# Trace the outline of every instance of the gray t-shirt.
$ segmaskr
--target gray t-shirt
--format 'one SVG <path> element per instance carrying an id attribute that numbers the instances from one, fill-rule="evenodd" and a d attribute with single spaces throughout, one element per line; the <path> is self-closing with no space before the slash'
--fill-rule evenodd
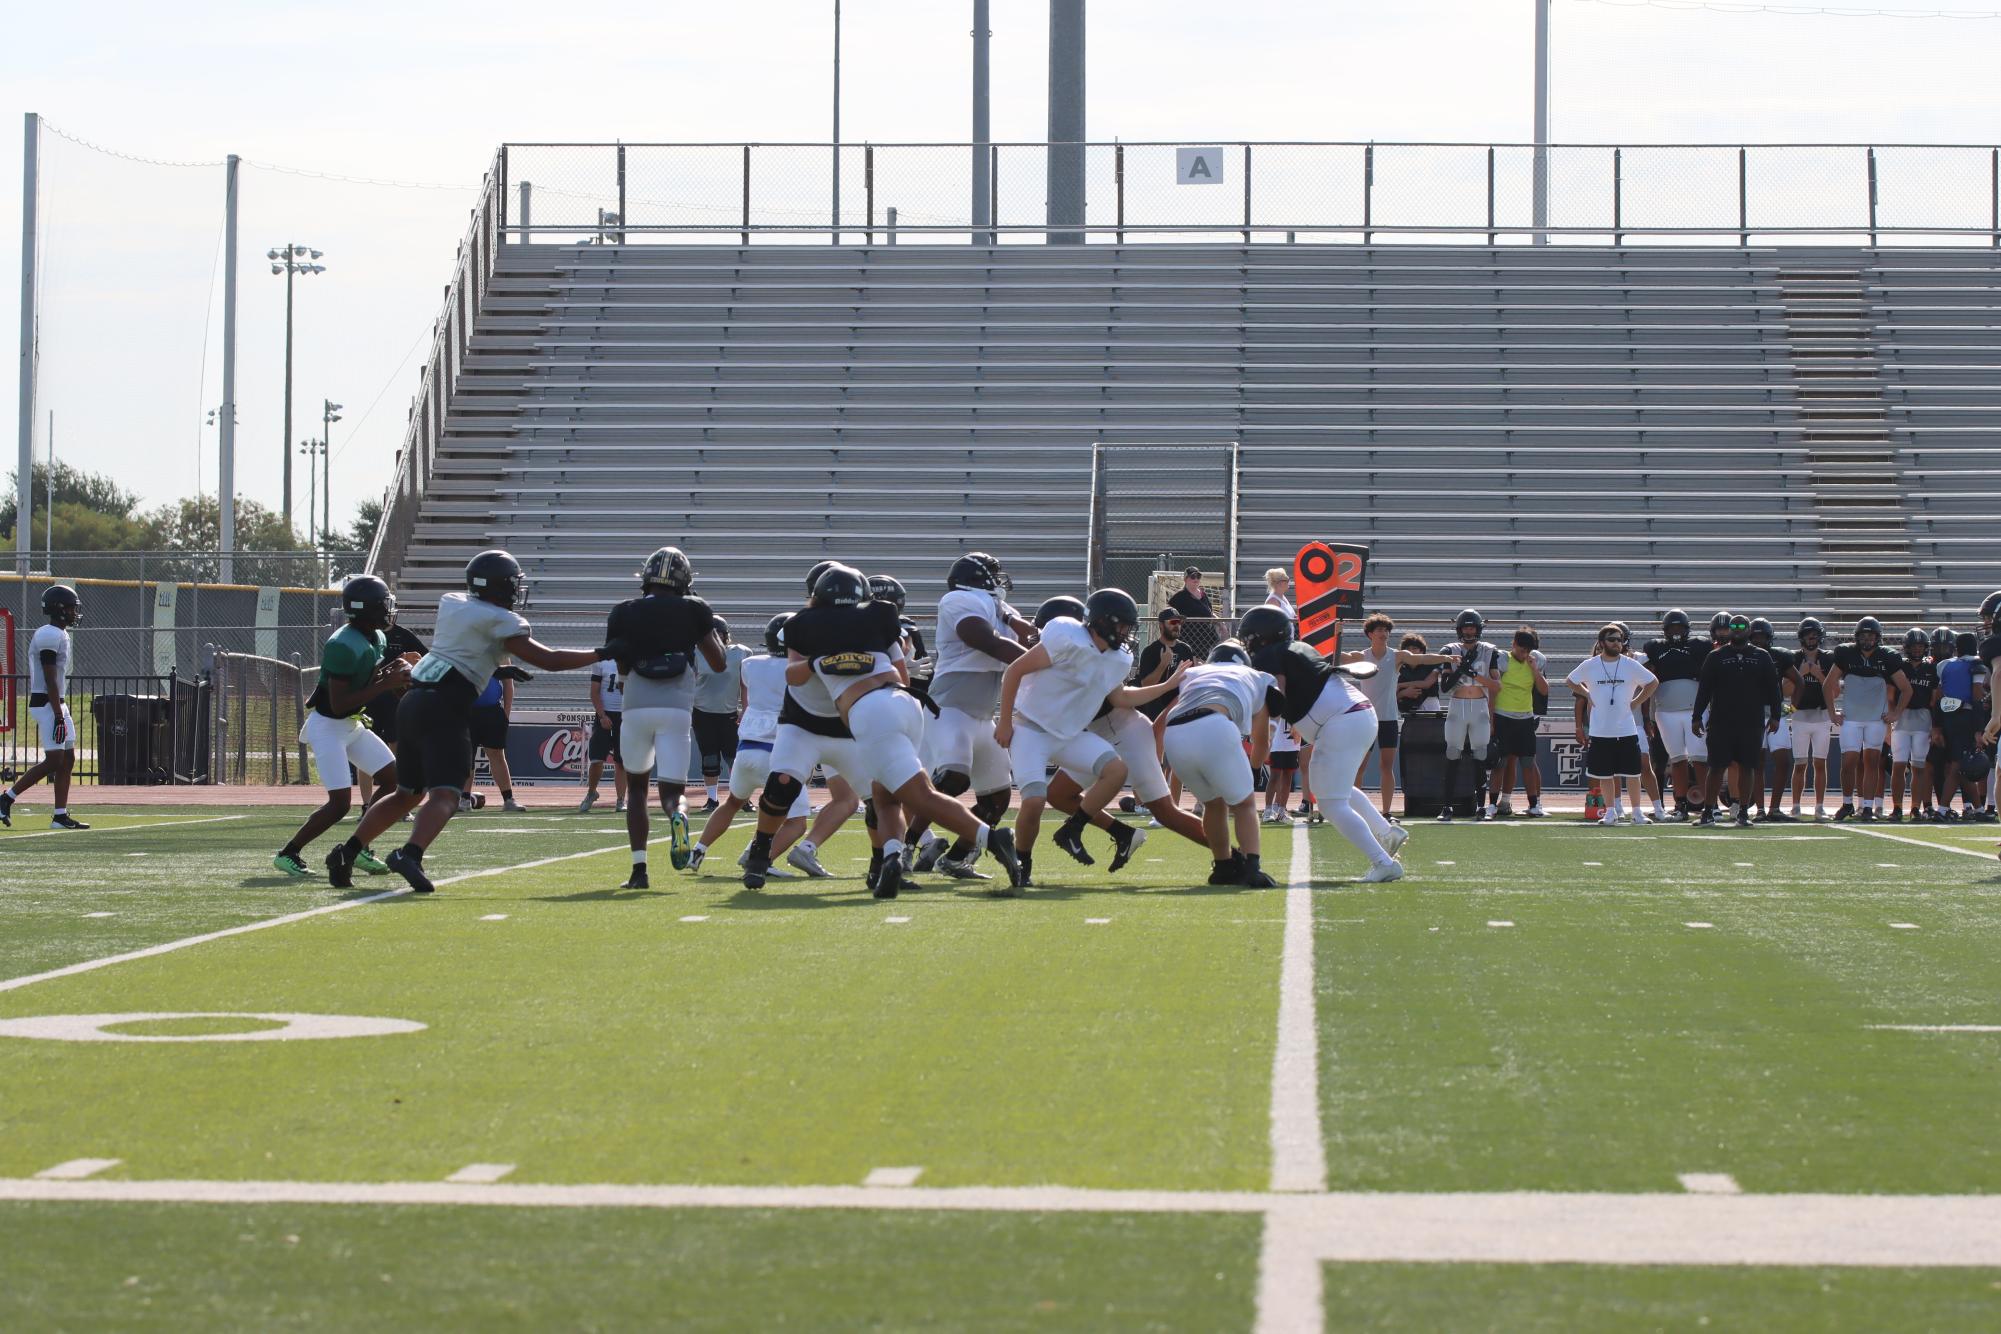
<path id="1" fill-rule="evenodd" d="M 1265 706 L 1266 692 L 1274 685 L 1274 678 L 1265 673 L 1235 663 L 1217 663 L 1190 667 L 1182 679 L 1178 697 L 1170 715 L 1172 719 L 1219 708 L 1237 728 L 1241 736 L 1249 739 L 1256 713 Z"/>
<path id="2" fill-rule="evenodd" d="M 705 660 L 696 655 L 695 667 L 698 677 L 694 707 L 702 712 L 735 715 L 740 692 L 741 664 L 753 653 L 748 647 L 729 643 L 724 647 L 725 665 L 721 672 L 712 671 Z"/>
<path id="3" fill-rule="evenodd" d="M 996 671 L 968 671 L 962 670 L 946 675 L 934 676 L 929 691 L 930 697 L 941 708 L 952 708 L 977 719 L 991 718 L 996 711 L 1003 673 Z"/>
<path id="4" fill-rule="evenodd" d="M 516 612 L 459 591 L 442 595 L 430 650 L 411 673 L 418 682 L 436 682 L 454 669 L 471 684 L 476 692 L 484 692 L 506 650 L 505 640 L 529 632 L 529 623 Z"/>

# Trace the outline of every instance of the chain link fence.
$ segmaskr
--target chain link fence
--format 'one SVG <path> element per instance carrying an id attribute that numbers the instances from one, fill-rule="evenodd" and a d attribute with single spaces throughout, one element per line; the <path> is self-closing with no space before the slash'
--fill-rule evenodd
<path id="1" fill-rule="evenodd" d="M 1984 145 L 1535 145 L 1211 142 L 1058 145 L 1081 153 L 1086 205 L 1082 231 L 1096 241 L 1238 240 L 1524 242 L 1540 233 L 1557 242 L 2001 244 L 2001 150 Z M 1049 144 L 508 144 L 500 151 L 508 237 L 519 241 L 852 243 L 1040 241 L 1047 231 Z M 990 171 L 985 199 L 972 199 L 975 161 L 983 156 Z M 1536 218 L 1538 158 L 1547 178 L 1547 217 Z"/>

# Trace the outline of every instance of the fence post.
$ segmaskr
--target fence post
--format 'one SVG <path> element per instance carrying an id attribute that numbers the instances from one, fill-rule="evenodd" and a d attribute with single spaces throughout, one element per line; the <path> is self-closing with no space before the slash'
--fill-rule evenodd
<path id="1" fill-rule="evenodd" d="M 1745 147 L 1740 146 L 1738 157 L 1738 190 L 1740 246 L 1748 247 L 1750 238 L 1748 226 L 1748 151 Z"/>
<path id="2" fill-rule="evenodd" d="M 1125 155 L 1123 143 L 1116 143 L 1114 147 L 1116 240 L 1120 245 L 1125 242 Z"/>
<path id="3" fill-rule="evenodd" d="M 1622 190 L 1623 178 L 1622 149 L 1615 147 L 1613 158 L 1613 233 L 1615 246 L 1623 245 L 1623 235 Z"/>
<path id="4" fill-rule="evenodd" d="M 1363 232 L 1363 243 L 1367 245 L 1372 243 L 1373 235 L 1371 230 L 1373 201 L 1374 156 L 1374 143 L 1365 146 L 1364 165 Z"/>
<path id="5" fill-rule="evenodd" d="M 751 242 L 751 145 L 745 144 L 742 149 L 742 222 L 741 243 L 747 247 Z"/>
<path id="6" fill-rule="evenodd" d="M 896 206 L 891 205 L 886 207 L 886 236 L 887 244 L 893 246 L 897 244 L 897 229 L 898 211 Z"/>
<path id="7" fill-rule="evenodd" d="M 1496 244 L 1496 149 L 1491 145 L 1487 148 L 1486 177 L 1486 201 L 1487 239 L 1490 246 Z"/>
<path id="8" fill-rule="evenodd" d="M 1875 247 L 1878 242 L 1878 182 L 1876 149 L 1872 146 L 1867 151 L 1868 205 L 1870 246 Z"/>
<path id="9" fill-rule="evenodd" d="M 1990 226 L 1992 233 L 1992 245 L 2001 249 L 2001 148 L 1990 149 Z"/>
<path id="10" fill-rule="evenodd" d="M 1252 240 L 1252 146 L 1247 142 L 1243 146 L 1242 163 L 1243 185 L 1243 241 L 1248 245 Z"/>
<path id="11" fill-rule="evenodd" d="M 990 158 L 989 183 L 990 190 L 989 209 L 989 221 L 993 230 L 989 232 L 989 244 L 999 244 L 1001 220 L 998 208 L 999 186 L 999 144 L 993 144 L 989 146 Z"/>
<path id="12" fill-rule="evenodd" d="M 628 221 L 627 206 L 627 173 L 626 146 L 620 141 L 616 146 L 616 167 L 618 218 L 617 243 L 623 245 L 626 239 L 624 229 Z"/>
<path id="13" fill-rule="evenodd" d="M 874 157 L 872 143 L 864 145 L 865 205 L 865 244 L 873 245 L 875 210 Z"/>
<path id="14" fill-rule="evenodd" d="M 505 231 L 507 223 L 507 199 L 509 187 L 509 169 L 508 146 L 503 143 L 499 151 L 498 174 L 498 217 L 499 227 L 496 233 L 496 243 L 500 235 Z"/>

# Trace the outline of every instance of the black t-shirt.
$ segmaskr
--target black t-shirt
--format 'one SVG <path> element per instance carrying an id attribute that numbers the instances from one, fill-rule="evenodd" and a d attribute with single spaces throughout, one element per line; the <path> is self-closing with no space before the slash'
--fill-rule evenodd
<path id="1" fill-rule="evenodd" d="M 621 644 L 623 652 L 618 662 L 622 674 L 631 675 L 632 665 L 672 654 L 692 652 L 714 627 L 715 617 L 707 603 L 697 596 L 662 593 L 649 593 L 614 606 L 607 621 L 607 641 Z"/>
<path id="2" fill-rule="evenodd" d="M 1978 657 L 1982 663 L 1991 666 L 1997 658 L 2001 658 L 2001 633 L 1995 633 L 1988 636 L 1981 641 L 1977 648 Z"/>
<path id="3" fill-rule="evenodd" d="M 1436 666 L 1412 665 L 1398 669 L 1398 683 L 1400 688 L 1397 703 L 1400 714 L 1413 714 L 1424 701 L 1438 698 L 1438 684 L 1435 680 L 1418 695 L 1407 697 L 1400 692 L 1402 686 L 1424 681 L 1442 669 Z"/>
<path id="4" fill-rule="evenodd" d="M 1288 724 L 1299 722 L 1311 709 L 1334 672 L 1334 664 L 1305 641 L 1296 641 L 1285 645 L 1268 645 L 1253 656 L 1253 666 L 1277 679 L 1283 691 L 1283 700 L 1268 700 L 1268 707 L 1282 716 Z"/>
<path id="5" fill-rule="evenodd" d="M 1779 677 L 1771 654 L 1751 644 L 1726 643 L 1705 656 L 1694 708 L 1697 717 L 1706 716 L 1712 728 L 1729 726 L 1762 728 L 1769 719 L 1778 717 L 1780 706 Z"/>
<path id="6" fill-rule="evenodd" d="M 1711 645 L 1707 642 L 1690 640 L 1670 641 L 1663 638 L 1650 641 L 1642 649 L 1644 663 L 1661 681 L 1684 680 L 1699 680 L 1704 662 L 1711 651 Z"/>
<path id="7" fill-rule="evenodd" d="M 1833 665 L 1841 670 L 1845 677 L 1882 678 L 1886 680 L 1904 669 L 1904 661 L 1899 653 L 1880 647 L 1872 656 L 1866 657 L 1855 643 L 1838 645 L 1833 654 Z"/>
<path id="8" fill-rule="evenodd" d="M 1906 707 L 1911 712 L 1929 711 L 1937 701 L 1940 683 L 1937 664 L 1925 658 L 1912 657 L 1904 659 L 1904 673 L 1913 691 Z"/>
<path id="9" fill-rule="evenodd" d="M 786 647 L 809 659 L 839 654 L 887 652 L 900 642 L 903 633 L 901 620 L 892 603 L 872 601 L 852 606 L 813 606 L 795 614 L 786 624 L 784 632 Z"/>
<path id="10" fill-rule="evenodd" d="M 1157 639 L 1142 650 L 1139 656 L 1133 684 L 1147 684 L 1147 678 L 1160 667 L 1164 655 L 1171 653 L 1174 662 L 1195 662 L 1197 656 L 1192 646 L 1181 638 L 1171 642 Z M 1140 707 L 1140 712 L 1150 718 L 1156 718 L 1173 704 L 1178 695 L 1177 688 Z"/>
<path id="11" fill-rule="evenodd" d="M 1824 710 L 1828 708 L 1823 682 L 1826 674 L 1834 664 L 1833 655 L 1823 649 L 1810 650 L 1802 649 L 1791 656 L 1791 664 L 1801 672 L 1801 684 L 1794 702 L 1796 710 Z M 1809 662 L 1816 664 L 1821 675 L 1818 679 L 1807 674 L 1806 668 Z"/>
<path id="12" fill-rule="evenodd" d="M 385 632 L 385 660 L 414 653 L 421 657 L 428 649 L 420 638 L 400 624 L 392 623 Z M 393 722 L 402 697 L 401 693 L 390 693 L 376 697 L 363 711 L 369 720 L 372 729 L 379 725 L 385 726 Z"/>
<path id="13" fill-rule="evenodd" d="M 1168 597 L 1168 605 L 1179 611 L 1187 618 L 1210 620 L 1217 619 L 1213 605 L 1207 595 L 1199 596 L 1193 595 L 1185 587 Z"/>

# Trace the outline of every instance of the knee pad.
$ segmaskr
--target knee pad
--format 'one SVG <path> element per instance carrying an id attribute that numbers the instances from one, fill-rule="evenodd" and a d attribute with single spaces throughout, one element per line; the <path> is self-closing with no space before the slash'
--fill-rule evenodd
<path id="1" fill-rule="evenodd" d="M 788 775 L 774 774 L 769 776 L 760 796 L 759 809 L 761 813 L 775 815 L 782 818 L 788 815 L 792 807 L 803 791 L 803 786 L 797 779 Z"/>
<path id="2" fill-rule="evenodd" d="M 1010 804 L 1011 793 L 1007 789 L 978 796 L 972 806 L 972 813 L 980 822 L 991 826 L 1005 814 Z"/>
<path id="3" fill-rule="evenodd" d="M 872 831 L 878 829 L 878 816 L 876 803 L 873 797 L 863 799 L 863 811 L 865 827 Z"/>
<path id="4" fill-rule="evenodd" d="M 956 769 L 943 769 L 938 774 L 933 785 L 945 796 L 956 798 L 971 790 L 971 777 L 969 772 Z"/>

